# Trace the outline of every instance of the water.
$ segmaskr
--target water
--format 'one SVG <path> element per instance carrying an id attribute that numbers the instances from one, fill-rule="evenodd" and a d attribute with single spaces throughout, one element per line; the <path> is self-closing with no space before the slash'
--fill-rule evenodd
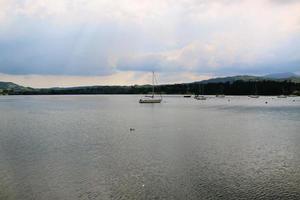
<path id="1" fill-rule="evenodd" d="M 138 104 L 139 96 L 0 96 L 0 199 L 41 200 L 60 199 L 64 200 L 113 199 L 277 199 L 300 199 L 300 97 L 281 99 L 269 97 L 254 99 L 243 97 L 210 98 L 205 101 L 198 101 L 191 98 L 165 97 L 162 104 Z"/>

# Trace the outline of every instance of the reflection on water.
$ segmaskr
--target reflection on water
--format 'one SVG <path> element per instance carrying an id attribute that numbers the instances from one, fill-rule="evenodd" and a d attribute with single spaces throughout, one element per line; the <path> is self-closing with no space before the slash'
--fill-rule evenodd
<path id="1" fill-rule="evenodd" d="M 165 97 L 163 103 L 154 105 L 138 104 L 138 96 L 2 96 L 0 100 L 0 199 L 44 200 L 61 199 L 65 200 L 84 199 L 300 199 L 300 98 L 279 99 L 268 97 L 262 97 L 258 99 L 250 99 L 246 97 L 227 97 L 223 99 L 209 98 L 205 101 L 175 97 Z"/>

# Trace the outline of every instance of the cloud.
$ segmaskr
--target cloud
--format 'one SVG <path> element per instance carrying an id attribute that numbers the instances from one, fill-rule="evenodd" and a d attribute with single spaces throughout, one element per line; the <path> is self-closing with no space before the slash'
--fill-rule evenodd
<path id="1" fill-rule="evenodd" d="M 288 4 L 295 3 L 299 3 L 299 0 L 270 0 L 271 2 L 281 4 Z"/>
<path id="2" fill-rule="evenodd" d="M 155 70 L 163 74 L 177 74 L 179 80 L 182 74 L 194 74 L 197 78 L 200 73 L 211 74 L 260 73 L 279 71 L 299 71 L 300 65 L 300 5 L 300 1 L 260 0 L 157 0 L 150 1 L 142 0 L 38 0 L 0 0 L 0 73 L 20 75 L 37 74 L 42 75 L 79 76 L 110 76 L 120 73 L 143 72 Z M 171 76 L 163 78 L 172 80 Z"/>
<path id="3" fill-rule="evenodd" d="M 283 70 L 292 71 L 299 69 L 300 59 L 299 52 L 300 39 L 294 38 L 291 40 L 278 41 L 273 44 L 267 44 L 267 41 L 258 43 L 248 38 L 240 38 L 240 35 L 229 35 L 231 36 L 215 37 L 208 41 L 194 41 L 184 47 L 169 51 L 151 54 L 137 55 L 120 60 L 116 68 L 122 71 L 126 70 L 133 71 L 150 71 L 173 72 L 178 72 L 213 73 L 243 73 L 268 73 L 270 70 L 279 72 Z"/>

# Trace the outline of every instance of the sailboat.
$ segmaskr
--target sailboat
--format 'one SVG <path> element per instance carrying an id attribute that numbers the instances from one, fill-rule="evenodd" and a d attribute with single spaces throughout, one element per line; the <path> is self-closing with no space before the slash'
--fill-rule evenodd
<path id="1" fill-rule="evenodd" d="M 259 98 L 259 96 L 257 95 L 250 95 L 247 97 L 254 98 Z"/>
<path id="2" fill-rule="evenodd" d="M 287 98 L 287 96 L 285 95 L 281 95 L 277 96 L 277 98 Z"/>
<path id="3" fill-rule="evenodd" d="M 148 95 L 144 97 L 139 100 L 139 103 L 161 103 L 162 99 L 162 97 L 160 94 L 159 98 L 155 97 L 155 91 L 154 93 L 155 87 L 155 75 L 153 71 L 152 73 L 152 94 L 150 95 Z"/>
<path id="4" fill-rule="evenodd" d="M 255 94 L 254 95 L 250 95 L 247 97 L 254 98 L 259 98 L 259 95 L 257 95 L 257 86 L 255 82 Z"/>
<path id="5" fill-rule="evenodd" d="M 285 93 L 283 88 L 282 90 L 282 94 L 276 97 L 279 98 L 287 98 L 287 96 L 283 94 Z"/>
<path id="6" fill-rule="evenodd" d="M 186 95 L 185 93 L 183 97 L 186 98 L 190 98 L 192 96 L 189 91 L 189 85 L 187 85 Z"/>
<path id="7" fill-rule="evenodd" d="M 197 95 L 194 97 L 196 100 L 205 100 L 208 99 L 204 96 L 200 95 L 201 96 Z"/>
<path id="8" fill-rule="evenodd" d="M 221 84 L 221 91 L 220 89 L 221 93 L 216 95 L 217 98 L 225 98 L 224 92 L 224 88 Z"/>
<path id="9" fill-rule="evenodd" d="M 203 94 L 203 89 L 204 91 L 203 86 L 204 85 L 199 85 L 200 87 L 200 94 L 202 95 L 195 95 L 194 99 L 195 98 L 197 100 L 206 100 L 207 98 L 201 94 Z"/>
<path id="10" fill-rule="evenodd" d="M 225 98 L 225 95 L 223 94 L 217 94 L 216 97 L 219 98 Z"/>

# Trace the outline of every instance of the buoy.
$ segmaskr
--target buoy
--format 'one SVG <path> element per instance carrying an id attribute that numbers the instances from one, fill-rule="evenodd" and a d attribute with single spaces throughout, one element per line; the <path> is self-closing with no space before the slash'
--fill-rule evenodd
<path id="1" fill-rule="evenodd" d="M 267 102 L 266 100 L 265 104 L 269 103 Z"/>

